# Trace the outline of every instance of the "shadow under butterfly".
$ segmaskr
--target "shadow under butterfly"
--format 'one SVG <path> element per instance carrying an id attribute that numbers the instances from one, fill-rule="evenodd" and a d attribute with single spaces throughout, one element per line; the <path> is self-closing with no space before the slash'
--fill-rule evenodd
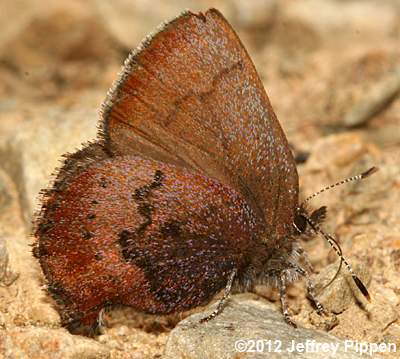
<path id="1" fill-rule="evenodd" d="M 150 35 L 127 59 L 120 75 L 103 104 L 98 138 L 75 153 L 68 154 L 51 188 L 43 191 L 42 207 L 34 222 L 36 241 L 33 252 L 39 260 L 63 323 L 73 333 L 93 335 L 101 322 L 101 312 L 109 305 L 128 305 L 147 313 L 164 314 L 182 311 L 209 302 L 219 290 L 226 288 L 216 310 L 202 320 L 206 322 L 221 312 L 233 287 L 243 291 L 251 291 L 256 284 L 269 284 L 279 289 L 284 317 L 288 323 L 295 325 L 289 315 L 286 299 L 286 285 L 302 277 L 306 277 L 308 291 L 319 313 L 324 309 L 317 299 L 309 275 L 312 270 L 299 241 L 301 237 L 322 234 L 336 250 L 351 273 L 359 289 L 368 298 L 367 289 L 353 272 L 334 239 L 319 227 L 326 214 L 326 207 L 312 210 L 299 201 L 298 175 L 292 153 L 253 64 L 234 30 L 217 10 L 212 9 L 203 14 L 185 12 Z M 364 173 L 341 182 L 365 178 L 376 170 L 372 168 Z"/>

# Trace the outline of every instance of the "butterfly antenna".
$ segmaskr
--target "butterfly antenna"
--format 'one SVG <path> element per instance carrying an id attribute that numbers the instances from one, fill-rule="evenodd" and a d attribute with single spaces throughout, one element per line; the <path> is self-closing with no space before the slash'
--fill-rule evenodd
<path id="1" fill-rule="evenodd" d="M 324 289 L 328 287 L 335 281 L 339 274 L 341 270 L 343 262 L 343 257 L 342 250 L 338 242 L 331 236 L 330 237 L 331 241 L 335 244 L 336 248 L 339 252 L 339 253 L 335 250 L 338 255 L 340 259 L 340 262 L 337 270 L 335 274 L 328 284 L 327 284 L 322 288 Z M 334 248 L 332 245 L 332 244 L 330 245 Z"/>
<path id="2" fill-rule="evenodd" d="M 312 199 L 322 193 L 328 190 L 332 189 L 336 187 L 353 181 L 365 179 L 374 173 L 378 171 L 378 167 L 371 167 L 371 168 L 364 172 L 360 174 L 347 178 L 336 183 L 328 186 L 314 193 L 308 197 L 303 201 L 302 205 L 304 205 Z"/>
<path id="3" fill-rule="evenodd" d="M 335 280 L 341 269 L 343 262 L 351 275 L 354 282 L 366 299 L 370 302 L 371 298 L 366 287 L 355 273 L 350 265 L 343 255 L 340 245 L 337 242 L 331 235 L 325 232 L 315 223 L 311 219 L 306 216 L 304 216 L 311 227 L 315 232 L 321 234 L 328 242 L 335 251 L 338 256 L 339 256 L 340 260 L 340 264 L 338 269 L 335 275 L 331 280 L 324 288 L 328 286 Z"/>
<path id="4" fill-rule="evenodd" d="M 303 214 L 309 224 L 313 230 L 317 233 L 321 234 L 328 242 L 335 251 L 338 256 L 340 260 L 339 266 L 334 276 L 327 285 L 324 286 L 324 288 L 328 287 L 337 277 L 344 263 L 347 269 L 351 275 L 356 285 L 369 302 L 371 299 L 369 293 L 365 286 L 352 269 L 352 268 L 343 255 L 342 250 L 340 246 L 336 240 L 329 234 L 324 232 L 312 219 L 308 217 Z M 349 182 L 365 179 L 374 173 L 378 171 L 378 167 L 372 167 L 366 171 L 354 176 L 347 178 L 336 183 L 326 187 L 318 191 L 306 198 L 303 202 L 301 206 L 303 206 L 312 199 L 322 193 L 326 191 Z"/>

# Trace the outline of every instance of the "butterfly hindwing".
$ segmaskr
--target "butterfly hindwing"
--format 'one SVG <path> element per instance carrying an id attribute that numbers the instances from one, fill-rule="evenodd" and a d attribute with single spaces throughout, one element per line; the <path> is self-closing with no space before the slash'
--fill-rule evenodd
<path id="1" fill-rule="evenodd" d="M 148 313 L 164 314 L 192 308 L 207 301 L 225 286 L 228 276 L 234 269 L 240 272 L 246 265 L 260 226 L 257 219 L 239 193 L 213 179 L 167 164 L 132 156 L 120 156 L 88 165 L 64 184 L 63 191 L 52 191 L 47 194 L 42 217 L 38 218 L 36 235 L 40 240 L 34 249 L 46 276 L 49 290 L 57 301 L 64 324 L 72 328 L 70 323 L 80 323 L 79 331 L 83 325 L 92 328 L 101 309 L 108 304 L 126 304 Z"/>

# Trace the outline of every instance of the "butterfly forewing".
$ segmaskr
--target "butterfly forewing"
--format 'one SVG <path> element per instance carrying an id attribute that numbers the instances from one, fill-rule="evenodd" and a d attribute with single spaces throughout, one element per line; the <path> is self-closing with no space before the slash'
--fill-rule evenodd
<path id="1" fill-rule="evenodd" d="M 107 99 L 103 108 L 103 132 L 107 148 L 113 155 L 136 154 L 197 170 L 237 189 L 246 199 L 255 212 L 265 220 L 270 237 L 277 238 L 291 231 L 294 213 L 298 200 L 298 179 L 295 164 L 284 134 L 275 116 L 261 82 L 247 53 L 234 31 L 220 13 L 214 9 L 202 15 L 186 13 L 164 26 L 163 30 L 145 41 L 141 47 L 128 58 L 122 74 Z"/>

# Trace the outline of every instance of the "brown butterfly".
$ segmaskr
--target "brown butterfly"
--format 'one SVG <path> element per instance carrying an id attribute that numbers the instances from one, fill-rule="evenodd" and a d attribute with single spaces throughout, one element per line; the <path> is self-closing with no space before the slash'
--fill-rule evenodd
<path id="1" fill-rule="evenodd" d="M 55 299 L 64 325 L 73 333 L 94 334 L 103 308 L 118 304 L 127 305 L 148 313 L 164 314 L 182 311 L 208 302 L 219 291 L 225 287 L 225 293 L 216 310 L 204 320 L 209 320 L 221 311 L 233 287 L 249 292 L 257 283 L 267 283 L 279 288 L 285 320 L 292 324 L 285 298 L 287 284 L 301 277 L 307 277 L 309 291 L 319 311 L 324 309 L 316 299 L 309 276 L 311 269 L 299 242 L 300 236 L 321 232 L 319 225 L 325 216 L 326 207 L 311 211 L 299 202 L 298 175 L 292 153 L 253 64 L 234 30 L 217 10 L 211 9 L 204 14 L 184 13 L 148 37 L 127 59 L 118 80 L 108 94 L 103 106 L 98 139 L 74 154 L 67 155 L 52 188 L 44 191 L 42 208 L 35 221 L 35 255 L 39 260 L 48 283 L 48 290 Z M 367 290 L 353 273 L 355 280 L 366 296 Z M 323 233 L 341 255 L 332 237 Z M 364 178 L 375 170 L 348 179 Z"/>

